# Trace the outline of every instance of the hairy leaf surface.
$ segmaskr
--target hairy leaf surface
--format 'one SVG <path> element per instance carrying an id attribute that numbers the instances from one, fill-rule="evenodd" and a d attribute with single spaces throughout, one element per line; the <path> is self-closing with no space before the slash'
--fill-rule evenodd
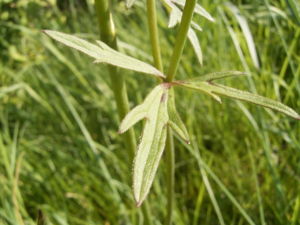
<path id="1" fill-rule="evenodd" d="M 142 104 L 134 108 L 123 120 L 120 127 L 120 132 L 124 132 L 141 119 L 146 118 L 146 122 L 143 130 L 143 134 L 135 156 L 133 172 L 133 183 L 134 197 L 138 206 L 140 206 L 145 199 L 152 185 L 165 145 L 166 141 L 168 117 L 168 88 L 163 84 L 156 86 L 146 98 Z"/>
<path id="2" fill-rule="evenodd" d="M 145 99 L 143 103 L 137 106 L 130 111 L 125 117 L 121 123 L 119 130 L 119 133 L 123 133 L 127 131 L 129 129 L 135 124 L 141 120 L 145 118 L 147 118 L 148 115 L 147 114 L 155 100 L 157 101 L 157 96 L 161 96 L 164 90 L 164 89 L 160 87 L 160 85 L 156 86 Z"/>
<path id="3" fill-rule="evenodd" d="M 223 85 L 211 83 L 212 82 L 202 82 L 196 81 L 194 82 L 190 81 L 186 81 L 188 82 L 182 81 L 184 82 L 178 82 L 179 85 L 196 90 L 206 93 L 214 97 L 216 95 L 221 95 L 232 98 L 252 103 L 268 108 L 278 111 L 296 119 L 300 119 L 300 115 L 292 109 L 289 107 L 277 101 L 258 95 L 248 92 L 229 87 Z"/>
<path id="4" fill-rule="evenodd" d="M 66 34 L 61 32 L 46 30 L 44 32 L 52 38 L 60 42 L 65 45 L 75 49 L 84 53 L 94 58 L 96 63 L 105 63 L 110 64 L 115 66 L 148 74 L 153 75 L 159 77 L 165 77 L 161 72 L 151 65 L 134 58 L 121 53 L 111 48 L 107 45 L 101 41 L 97 41 L 97 45 L 89 42 L 85 40 L 72 35 Z"/>

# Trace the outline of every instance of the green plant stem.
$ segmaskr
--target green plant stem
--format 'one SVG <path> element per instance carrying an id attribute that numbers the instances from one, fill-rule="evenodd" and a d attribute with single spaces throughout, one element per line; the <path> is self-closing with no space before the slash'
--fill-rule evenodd
<path id="1" fill-rule="evenodd" d="M 172 82 L 176 73 L 183 50 L 187 37 L 188 32 L 192 18 L 195 6 L 196 6 L 196 0 L 188 0 L 185 5 L 179 29 L 176 40 L 175 45 L 167 73 L 166 82 Z M 165 225 L 172 225 L 172 217 L 174 206 L 174 195 L 175 173 L 175 157 L 173 139 L 172 132 L 170 128 L 168 128 L 167 139 L 165 151 L 166 151 L 167 165 L 167 187 L 168 191 L 167 196 L 168 202 L 167 211 L 167 215 Z"/>
<path id="2" fill-rule="evenodd" d="M 168 128 L 167 133 L 167 138 L 165 150 L 166 154 L 167 174 L 167 213 L 165 223 L 166 225 L 170 225 L 172 222 L 172 214 L 174 206 L 174 193 L 175 171 L 175 159 L 174 150 L 173 137 L 172 132 L 170 128 Z M 157 24 L 157 18 L 156 11 L 155 0 L 147 0 L 147 14 L 149 30 L 153 57 L 154 62 L 154 66 L 159 70 L 163 72 L 163 66 L 161 56 L 159 40 Z"/>
<path id="3" fill-rule="evenodd" d="M 175 171 L 175 156 L 174 147 L 173 136 L 172 131 L 170 127 L 168 127 L 167 136 L 166 146 L 165 149 L 166 154 L 167 172 L 167 191 L 168 189 L 167 195 L 167 199 L 168 203 L 167 208 L 167 214 L 165 222 L 165 225 L 171 225 L 172 223 L 172 218 L 174 206 L 174 197 Z"/>
<path id="4" fill-rule="evenodd" d="M 100 29 L 100 34 L 101 40 L 116 50 L 118 48 L 116 38 L 116 34 L 111 12 L 110 13 L 110 9 L 109 0 L 95 0 L 95 7 L 97 15 L 99 25 Z M 109 70 L 111 82 L 111 86 L 114 93 L 115 99 L 120 120 L 122 120 L 129 111 L 129 105 L 127 92 L 125 82 L 123 75 L 119 73 L 116 67 L 108 66 Z M 130 152 L 131 154 L 130 160 L 132 161 L 134 157 L 136 149 L 136 140 L 135 135 L 133 129 L 129 129 L 123 136 L 126 147 Z M 151 225 L 151 216 L 148 203 L 146 201 L 142 208 L 143 213 L 144 217 L 144 225 Z"/>
<path id="5" fill-rule="evenodd" d="M 163 66 L 162 62 L 161 55 L 159 40 L 157 22 L 156 7 L 155 0 L 147 0 L 147 14 L 149 29 L 151 43 L 152 51 L 153 58 L 155 67 L 159 70 L 163 72 Z"/>
<path id="6" fill-rule="evenodd" d="M 176 39 L 175 46 L 172 54 L 167 73 L 166 81 L 168 82 L 172 82 L 176 73 L 179 63 L 187 37 L 188 32 L 192 18 L 194 10 L 196 4 L 196 0 L 187 0 L 185 4 L 181 21 Z"/>
<path id="7" fill-rule="evenodd" d="M 97 15 L 98 22 L 100 30 L 100 36 L 101 40 L 116 50 L 118 48 L 116 38 L 116 34 L 115 29 L 110 10 L 109 0 L 95 0 L 95 7 Z M 118 112 L 121 121 L 129 111 L 129 105 L 126 87 L 123 75 L 120 73 L 118 73 L 117 67 L 109 66 L 109 70 L 111 82 L 111 87 L 114 94 Z M 132 160 L 136 149 L 136 142 L 135 135 L 133 129 L 128 130 L 123 136 L 126 147 L 130 151 L 131 155 Z"/>

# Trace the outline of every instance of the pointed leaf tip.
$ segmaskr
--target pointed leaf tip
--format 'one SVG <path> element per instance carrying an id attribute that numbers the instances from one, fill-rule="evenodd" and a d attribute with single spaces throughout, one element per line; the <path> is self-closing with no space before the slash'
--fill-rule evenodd
<path id="1" fill-rule="evenodd" d="M 188 81 L 178 82 L 177 84 L 181 86 L 199 91 L 203 92 L 212 96 L 212 97 L 220 95 L 223 96 L 252 103 L 267 108 L 280 112 L 286 115 L 298 120 L 300 119 L 300 115 L 291 108 L 279 102 L 259 95 L 229 87 L 222 85 L 204 81 L 198 82 L 200 81 L 193 81 Z"/>

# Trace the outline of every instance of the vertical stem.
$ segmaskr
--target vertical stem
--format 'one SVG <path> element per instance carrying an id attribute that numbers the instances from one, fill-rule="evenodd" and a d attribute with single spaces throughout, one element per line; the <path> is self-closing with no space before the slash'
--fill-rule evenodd
<path id="1" fill-rule="evenodd" d="M 188 32 L 192 18 L 194 9 L 197 1 L 195 0 L 187 0 L 184 7 L 183 14 L 182 16 L 180 25 L 176 39 L 175 45 L 167 73 L 167 76 L 166 81 L 170 82 L 173 80 L 176 73 L 183 50 L 185 42 L 186 42 Z"/>
<path id="2" fill-rule="evenodd" d="M 154 64 L 155 67 L 159 70 L 163 72 L 163 66 L 162 61 L 160 48 L 158 31 L 157 24 L 156 4 L 155 0 L 147 0 L 147 16 L 151 43 L 152 53 Z M 150 214 L 150 207 L 147 201 L 146 201 L 143 206 L 143 210 L 145 219 L 145 225 L 147 225 L 152 224 L 150 220 L 151 215 Z"/>
<path id="3" fill-rule="evenodd" d="M 174 193 L 175 171 L 175 161 L 174 148 L 172 132 L 170 128 L 168 128 L 167 133 L 167 137 L 165 150 L 166 154 L 167 174 L 167 214 L 165 222 L 166 225 L 171 225 L 172 221 L 172 214 L 174 206 Z M 159 40 L 157 24 L 157 18 L 156 11 L 155 0 L 147 0 L 147 13 L 149 29 L 152 48 L 152 53 L 155 67 L 159 70 L 163 72 L 162 60 L 161 57 Z"/>
<path id="4" fill-rule="evenodd" d="M 111 12 L 110 13 L 110 9 L 109 0 L 95 0 L 95 7 L 97 15 L 100 31 L 100 36 L 102 41 L 103 41 L 116 50 L 118 48 L 116 38 L 116 34 Z M 129 106 L 127 92 L 125 83 L 124 78 L 122 74 L 118 72 L 117 68 L 112 66 L 108 66 L 111 80 L 111 86 L 114 93 L 116 103 L 119 116 L 120 119 L 123 119 L 125 115 L 129 112 Z M 124 141 L 128 150 L 130 151 L 131 155 L 131 161 L 133 158 L 135 153 L 136 147 L 136 142 L 135 135 L 133 129 L 130 129 L 123 135 Z M 144 225 L 151 225 L 151 216 L 148 203 L 146 201 L 142 208 L 143 213 L 144 217 Z"/>
<path id="5" fill-rule="evenodd" d="M 152 53 L 154 61 L 154 64 L 157 69 L 161 71 L 163 71 L 163 67 L 162 62 L 160 48 L 158 32 L 157 24 L 157 20 L 156 7 L 155 0 L 147 0 L 147 13 L 148 23 L 150 35 L 151 45 L 152 49 Z"/>
<path id="6" fill-rule="evenodd" d="M 115 28 L 110 10 L 109 0 L 95 0 L 95 8 L 99 25 L 100 30 L 100 34 L 101 40 L 116 50 L 118 48 L 117 45 Z M 129 106 L 127 92 L 125 83 L 124 78 L 122 74 L 118 72 L 117 68 L 112 66 L 108 66 L 110 75 L 111 83 L 111 87 L 114 94 L 118 112 L 120 120 L 124 118 L 124 117 L 129 111 Z M 136 148 L 136 141 L 133 129 L 131 129 L 123 135 L 124 141 L 127 148 L 131 153 L 131 157 L 132 159 Z"/>
<path id="7" fill-rule="evenodd" d="M 167 195 L 167 199 L 168 203 L 167 208 L 167 216 L 165 221 L 165 225 L 171 225 L 172 223 L 172 217 L 174 206 L 174 197 L 175 171 L 175 160 L 174 145 L 172 131 L 170 127 L 168 127 L 167 136 L 166 146 L 165 149 L 166 154 L 167 172 L 167 191 L 168 189 Z"/>
<path id="8" fill-rule="evenodd" d="M 167 77 L 165 81 L 172 82 L 176 73 L 183 50 L 187 37 L 188 32 L 192 18 L 195 6 L 196 6 L 196 0 L 187 0 L 185 4 L 182 17 L 175 44 L 173 52 L 167 73 Z M 174 206 L 174 195 L 175 173 L 175 157 L 173 140 L 172 133 L 170 128 L 168 128 L 167 141 L 166 145 L 167 167 L 167 171 L 168 175 L 167 176 L 168 195 L 167 199 L 168 199 L 167 215 L 165 225 L 172 225 L 172 214 Z"/>

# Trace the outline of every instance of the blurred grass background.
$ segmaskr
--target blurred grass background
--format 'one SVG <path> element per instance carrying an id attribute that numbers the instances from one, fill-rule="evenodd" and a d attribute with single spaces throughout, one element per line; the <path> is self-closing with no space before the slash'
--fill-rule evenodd
<path id="1" fill-rule="evenodd" d="M 93 224 L 143 224 L 142 212 L 135 208 L 131 190 L 131 163 L 117 130 L 119 123 L 105 65 L 93 64 L 90 58 L 52 41 L 42 33 L 41 29 L 52 29 L 74 34 L 92 40 L 98 39 L 98 29 L 92 0 L 0 0 L 0 224 L 19 225 L 36 224 L 39 217 L 39 224 L 68 225 Z M 177 91 L 177 105 L 191 135 L 192 143 L 189 147 L 176 138 L 176 205 L 174 215 L 174 224 L 210 225 L 221 224 L 241 225 L 245 224 L 300 225 L 300 123 L 279 114 L 250 105 L 225 99 L 221 105 L 208 97 L 196 93 Z M 177 78 L 182 79 L 216 71 L 237 70 L 250 72 L 252 77 L 227 80 L 226 84 L 279 100 L 300 112 L 300 41 L 299 0 L 233 0 L 229 2 L 202 0 L 198 2 L 212 14 L 216 22 L 210 23 L 201 18 L 195 17 L 204 30 L 198 34 L 204 56 L 204 66 L 200 67 L 189 42 L 186 46 Z M 144 1 L 138 1 L 133 9 L 127 10 L 123 1 L 112 1 L 114 15 L 121 51 L 151 63 L 150 48 L 146 22 Z M 166 208 L 166 190 L 165 165 L 162 159 L 157 177 L 148 200 L 153 224 L 163 224 Z M 119 70 L 126 75 L 131 107 L 140 102 L 154 84 L 152 79 L 129 71 Z M 158 4 L 159 22 L 163 59 L 166 64 L 174 43 L 176 30 L 167 28 L 167 12 Z M 135 133 L 141 132 L 138 125 Z"/>

